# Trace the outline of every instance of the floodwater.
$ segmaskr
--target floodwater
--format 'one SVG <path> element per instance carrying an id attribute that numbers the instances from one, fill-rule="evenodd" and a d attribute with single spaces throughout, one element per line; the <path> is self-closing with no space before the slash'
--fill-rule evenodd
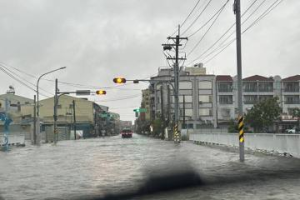
<path id="1" fill-rule="evenodd" d="M 186 169 L 196 171 L 204 181 L 204 185 L 178 190 L 157 193 L 146 196 L 135 197 L 131 199 L 189 199 L 193 200 L 200 199 L 270 199 L 300 199 L 300 160 L 292 158 L 261 155 L 246 154 L 246 163 L 240 163 L 237 152 L 224 151 L 219 149 L 196 145 L 190 142 L 183 142 L 179 145 L 166 141 L 146 137 L 134 134 L 133 138 L 123 139 L 119 136 L 72 141 L 60 141 L 57 145 L 45 144 L 38 147 L 29 145 L 22 148 L 14 148 L 8 152 L 0 152 L 0 198 L 11 200 L 18 199 L 82 199 L 90 197 L 100 197 L 106 194 L 120 194 L 136 190 L 145 184 L 146 180 L 153 175 L 161 175 L 169 173 L 180 173 L 180 170 Z"/>

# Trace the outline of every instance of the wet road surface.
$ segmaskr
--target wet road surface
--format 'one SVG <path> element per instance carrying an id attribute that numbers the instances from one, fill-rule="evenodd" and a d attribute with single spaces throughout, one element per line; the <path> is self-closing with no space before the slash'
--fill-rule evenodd
<path id="1" fill-rule="evenodd" d="M 266 199 L 300 199 L 300 159 L 260 155 L 246 155 L 246 162 L 241 164 L 237 153 L 197 145 L 187 142 L 177 145 L 171 142 L 146 137 L 134 134 L 133 138 L 123 139 L 119 136 L 72 141 L 61 141 L 55 146 L 51 144 L 44 144 L 39 147 L 29 145 L 23 148 L 15 148 L 8 152 L 0 152 L 0 196 L 4 199 L 77 199 L 103 195 L 108 193 L 117 194 L 129 191 L 134 191 L 144 184 L 149 176 L 168 173 L 176 169 L 192 169 L 198 172 L 207 185 L 168 192 L 159 193 L 146 196 L 136 197 L 132 199 L 170 199 L 174 200 L 185 199 Z"/>

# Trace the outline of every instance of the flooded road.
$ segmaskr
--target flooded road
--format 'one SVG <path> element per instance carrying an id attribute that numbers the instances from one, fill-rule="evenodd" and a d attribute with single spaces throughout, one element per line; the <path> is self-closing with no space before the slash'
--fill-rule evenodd
<path id="1" fill-rule="evenodd" d="M 44 144 L 39 147 L 29 145 L 23 148 L 15 148 L 8 152 L 0 152 L 0 196 L 4 199 L 64 199 L 85 198 L 95 196 L 100 196 L 107 193 L 115 194 L 135 190 L 145 183 L 146 178 L 154 174 L 165 174 L 176 168 L 194 168 L 207 183 L 204 187 L 195 187 L 182 190 L 155 194 L 133 199 L 240 199 L 300 199 L 300 176 L 299 171 L 300 163 L 298 159 L 260 155 L 246 155 L 246 162 L 241 164 L 237 153 L 196 145 L 186 141 L 177 146 L 172 142 L 163 141 L 134 134 L 132 139 L 123 139 L 119 136 L 72 141 L 61 141 L 55 146 L 51 144 Z"/>

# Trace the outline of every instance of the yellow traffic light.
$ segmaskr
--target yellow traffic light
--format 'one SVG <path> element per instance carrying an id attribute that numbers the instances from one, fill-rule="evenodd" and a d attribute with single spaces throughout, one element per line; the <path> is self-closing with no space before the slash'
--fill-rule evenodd
<path id="1" fill-rule="evenodd" d="M 105 95 L 106 93 L 106 91 L 104 90 L 97 90 L 96 93 L 98 95 Z"/>
<path id="2" fill-rule="evenodd" d="M 125 78 L 117 77 L 118 78 L 114 78 L 113 81 L 118 84 L 126 83 L 126 79 Z"/>

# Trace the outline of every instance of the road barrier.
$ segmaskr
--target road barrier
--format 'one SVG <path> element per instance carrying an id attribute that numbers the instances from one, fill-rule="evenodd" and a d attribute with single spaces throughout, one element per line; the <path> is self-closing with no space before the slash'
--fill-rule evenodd
<path id="1" fill-rule="evenodd" d="M 261 150 L 266 151 L 272 153 L 286 154 L 291 155 L 294 157 L 300 158 L 300 134 L 281 134 L 259 133 L 245 133 L 245 149 L 257 151 Z M 237 147 L 239 146 L 239 133 L 210 132 L 212 133 L 199 133 L 193 132 L 195 133 L 190 133 L 190 137 L 189 140 L 194 141 L 228 146 Z"/>
<path id="2" fill-rule="evenodd" d="M 25 145 L 25 134 L 9 134 L 8 137 L 8 145 L 11 146 L 21 146 Z M 5 144 L 5 138 L 3 134 L 0 134 L 0 146 L 4 146 Z"/>

